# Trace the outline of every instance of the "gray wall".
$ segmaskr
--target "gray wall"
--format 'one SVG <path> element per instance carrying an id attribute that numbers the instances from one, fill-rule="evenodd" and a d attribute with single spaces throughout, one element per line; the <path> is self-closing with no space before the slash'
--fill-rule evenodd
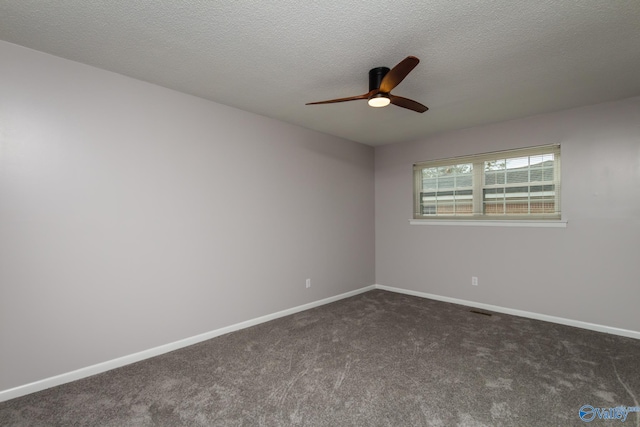
<path id="1" fill-rule="evenodd" d="M 373 148 L 307 130 L 0 41 L 0 325 L 0 391 L 25 384 L 373 284 L 374 280 Z M 312 288 L 304 289 L 305 278 L 312 278 Z"/>
<path id="2" fill-rule="evenodd" d="M 640 148 L 640 97 L 598 105 L 443 134 L 413 143 L 377 147 L 375 153 L 376 217 L 376 280 L 378 284 L 608 326 L 640 331 Z M 413 162 L 560 142 L 562 151 L 562 217 L 569 221 L 567 229 L 440 226 L 410 226 L 408 220 L 412 214 L 412 166 Z M 479 287 L 471 286 L 471 276 L 479 277 Z"/>

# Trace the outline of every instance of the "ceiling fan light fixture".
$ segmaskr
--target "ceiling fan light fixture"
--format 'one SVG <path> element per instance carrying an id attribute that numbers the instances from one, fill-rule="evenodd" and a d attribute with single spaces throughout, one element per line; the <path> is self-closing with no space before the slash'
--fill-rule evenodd
<path id="1" fill-rule="evenodd" d="M 390 98 L 382 93 L 378 93 L 369 99 L 368 102 L 369 106 L 377 108 L 384 107 L 390 104 Z"/>
<path id="2" fill-rule="evenodd" d="M 359 95 L 322 101 L 308 103 L 305 105 L 329 104 L 350 101 L 367 99 L 369 106 L 377 108 L 384 107 L 390 104 L 420 113 L 427 111 L 427 107 L 413 100 L 399 96 L 391 95 L 391 91 L 418 65 L 419 59 L 413 56 L 408 56 L 392 69 L 385 67 L 380 67 L 374 68 L 369 71 L 369 92 Z"/>

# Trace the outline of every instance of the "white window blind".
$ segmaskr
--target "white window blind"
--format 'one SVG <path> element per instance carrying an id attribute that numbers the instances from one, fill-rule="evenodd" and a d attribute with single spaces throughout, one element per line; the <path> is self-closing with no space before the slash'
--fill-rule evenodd
<path id="1" fill-rule="evenodd" d="M 555 145 L 536 147 L 416 163 L 414 167 L 414 219 L 435 219 L 439 218 L 456 219 L 560 219 L 560 145 Z"/>

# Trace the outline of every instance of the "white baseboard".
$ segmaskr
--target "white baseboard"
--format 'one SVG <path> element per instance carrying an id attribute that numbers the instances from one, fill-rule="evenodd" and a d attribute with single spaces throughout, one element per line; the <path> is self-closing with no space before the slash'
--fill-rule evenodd
<path id="1" fill-rule="evenodd" d="M 0 391 L 0 402 L 5 401 L 101 373 L 120 367 L 179 349 L 232 332 L 236 331 L 330 303 L 376 289 L 404 294 L 483 309 L 491 311 L 544 321 L 627 337 L 640 339 L 640 332 L 541 314 L 437 295 L 376 284 L 331 297 L 242 322 L 205 333 L 104 362 L 6 390 Z"/>
<path id="2" fill-rule="evenodd" d="M 399 293 L 430 299 L 462 305 L 473 307 L 495 312 L 550 322 L 574 327 L 617 335 L 631 338 L 640 339 L 640 331 L 636 331 L 612 327 L 580 321 L 531 312 L 508 308 L 487 304 L 464 300 L 416 291 L 397 288 L 376 284 L 373 288 Z"/>
<path id="3" fill-rule="evenodd" d="M 5 401 L 91 376 L 182 348 L 232 332 L 270 321 L 279 318 L 317 307 L 375 289 L 374 285 L 366 287 L 331 297 L 249 320 L 191 337 L 111 360 L 44 379 L 6 390 L 0 391 L 0 402 Z"/>

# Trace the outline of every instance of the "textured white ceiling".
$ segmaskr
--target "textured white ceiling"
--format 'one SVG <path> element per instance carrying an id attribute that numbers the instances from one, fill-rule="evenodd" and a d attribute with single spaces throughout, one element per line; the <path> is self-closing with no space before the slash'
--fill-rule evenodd
<path id="1" fill-rule="evenodd" d="M 482 0 L 468 1 L 436 0 L 363 0 L 183 1 L 131 0 L 86 1 L 0 0 L 0 39 L 202 97 L 206 99 L 370 145 L 377 145 L 418 139 L 437 132 L 640 95 L 640 0 Z M 370 108 L 365 101 L 309 106 L 304 103 L 367 93 L 369 69 L 380 66 L 392 67 L 410 54 L 422 59 L 420 64 L 392 93 L 413 99 L 431 108 L 424 115 L 394 106 L 378 109 Z"/>

